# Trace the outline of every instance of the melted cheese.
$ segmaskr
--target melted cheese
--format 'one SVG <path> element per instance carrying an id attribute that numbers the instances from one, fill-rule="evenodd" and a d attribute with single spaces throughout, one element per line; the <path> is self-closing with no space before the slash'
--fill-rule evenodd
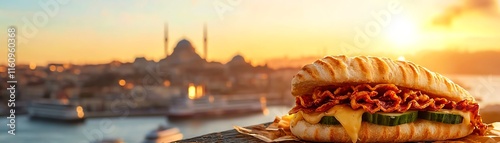
<path id="1" fill-rule="evenodd" d="M 320 121 L 323 116 L 334 116 L 340 123 L 346 131 L 346 132 L 349 136 L 351 138 L 352 142 L 357 142 L 358 138 L 358 134 L 361 127 L 362 118 L 362 114 L 365 112 L 362 109 L 354 110 L 349 106 L 345 105 L 337 105 L 325 112 L 321 113 L 304 113 L 300 111 L 296 114 L 294 119 L 291 122 L 292 125 L 295 126 L 297 122 L 303 119 L 307 122 L 312 124 L 316 124 Z"/>
<path id="2" fill-rule="evenodd" d="M 304 119 L 305 120 L 310 123 L 312 124 L 316 124 L 319 123 L 323 116 L 325 116 L 325 113 L 311 113 L 305 114 L 307 113 L 302 113 L 302 115 Z"/>
<path id="3" fill-rule="evenodd" d="M 347 106 L 336 106 L 333 108 L 329 110 L 331 110 L 337 108 L 335 107 L 339 107 L 339 109 L 335 110 L 337 112 L 332 114 L 342 125 L 351 139 L 353 143 L 357 142 L 358 136 L 359 131 L 361 127 L 362 117 L 364 110 L 361 109 L 357 110 L 353 110 L 351 107 Z M 327 115 L 329 115 L 328 112 Z"/>
<path id="4" fill-rule="evenodd" d="M 297 112 L 295 115 L 294 113 L 294 118 L 290 121 L 291 125 L 291 126 L 295 126 L 297 123 L 299 121 L 303 119 L 302 112 L 303 111 L 301 111 Z"/>

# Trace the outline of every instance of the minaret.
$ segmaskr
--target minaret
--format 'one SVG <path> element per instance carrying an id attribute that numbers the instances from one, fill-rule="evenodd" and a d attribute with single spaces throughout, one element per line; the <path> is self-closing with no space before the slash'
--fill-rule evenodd
<path id="1" fill-rule="evenodd" d="M 164 44 L 164 49 L 165 55 L 167 58 L 169 54 L 168 47 L 168 24 L 165 23 L 164 28 L 164 33 L 165 31 L 164 36 L 164 41 L 165 39 Z"/>
<path id="2" fill-rule="evenodd" d="M 203 32 L 204 38 L 204 58 L 206 61 L 208 56 L 207 53 L 207 27 L 205 22 L 204 27 L 204 34 Z"/>

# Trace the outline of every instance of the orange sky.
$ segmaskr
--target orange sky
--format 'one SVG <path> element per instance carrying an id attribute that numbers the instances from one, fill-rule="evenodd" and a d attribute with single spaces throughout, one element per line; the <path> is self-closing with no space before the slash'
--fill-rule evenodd
<path id="1" fill-rule="evenodd" d="M 202 54 L 202 35 L 204 22 L 208 27 L 209 61 L 227 62 L 234 55 L 241 54 L 256 64 L 265 63 L 266 59 L 286 56 L 290 58 L 314 55 L 341 54 L 368 54 L 372 52 L 390 52 L 396 54 L 408 54 L 419 50 L 432 49 L 457 48 L 471 51 L 484 50 L 500 50 L 500 18 L 498 8 L 498 1 L 487 1 L 490 5 L 476 5 L 468 0 L 460 1 L 446 0 L 437 2 L 429 0 L 417 1 L 372 1 L 323 1 L 316 3 L 301 0 L 289 1 L 269 1 L 261 0 L 230 3 L 224 0 L 158 1 L 154 0 L 121 2 L 91 0 L 89 1 L 72 1 L 66 4 L 57 4 L 58 10 L 48 17 L 45 25 L 34 26 L 38 33 L 32 35 L 28 40 L 18 44 L 17 59 L 18 63 L 35 63 L 39 65 L 50 63 L 106 63 L 112 60 L 130 62 L 139 55 L 157 61 L 164 57 L 163 44 L 163 26 L 165 21 L 169 24 L 170 53 L 178 41 L 185 38 L 193 43 L 198 53 Z M 16 2 L 0 2 L 0 27 L 16 26 L 19 31 L 18 36 L 26 37 L 26 23 L 23 19 L 33 22 L 33 17 L 45 12 L 43 4 L 16 1 Z M 355 40 L 359 35 L 358 30 L 365 33 L 368 24 L 374 34 L 366 36 L 369 42 L 365 45 L 343 49 L 342 43 L 356 46 Z M 388 12 L 390 17 L 386 24 L 380 23 L 374 14 Z M 451 21 L 450 23 L 435 23 L 436 19 L 443 19 Z M 402 11 L 391 13 L 391 4 Z M 449 9 L 460 9 L 460 14 L 449 13 Z M 7 39 L 7 33 L 0 34 L 0 39 Z M 0 50 L 0 55 L 8 55 L 6 50 Z M 0 46 L 6 49 L 5 41 Z M 379 25 L 379 31 L 372 26 Z M 6 64 L 5 59 L 0 64 Z"/>

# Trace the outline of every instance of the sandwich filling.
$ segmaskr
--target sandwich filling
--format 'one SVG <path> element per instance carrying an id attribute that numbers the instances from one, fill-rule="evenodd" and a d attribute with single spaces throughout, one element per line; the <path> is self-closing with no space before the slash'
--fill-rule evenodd
<path id="1" fill-rule="evenodd" d="M 476 134 L 483 135 L 487 128 L 483 122 L 478 112 L 479 108 L 478 104 L 471 101 L 465 100 L 457 102 L 449 100 L 445 98 L 436 97 L 432 97 L 420 91 L 397 86 L 393 84 L 378 84 L 373 86 L 369 84 L 361 84 L 357 85 L 333 87 L 319 87 L 310 95 L 304 95 L 296 97 L 296 106 L 289 111 L 290 114 L 295 114 L 295 121 L 292 121 L 292 125 L 298 120 L 303 119 L 312 124 L 317 124 L 324 116 L 334 116 L 344 127 L 350 134 L 355 134 L 355 131 L 349 131 L 351 127 L 346 127 L 347 122 L 361 122 L 361 117 L 365 118 L 365 114 L 369 116 L 379 113 L 403 113 L 409 111 L 427 111 L 424 118 L 435 119 L 443 119 L 444 124 L 445 118 L 440 114 L 430 113 L 436 111 L 458 115 L 461 115 L 464 119 L 459 122 L 472 125 Z M 350 119 L 346 120 L 338 116 L 346 116 L 349 115 Z M 351 136 L 353 139 L 358 137 Z M 359 128 L 359 125 L 353 128 Z M 451 122 L 457 122 L 454 120 Z"/>

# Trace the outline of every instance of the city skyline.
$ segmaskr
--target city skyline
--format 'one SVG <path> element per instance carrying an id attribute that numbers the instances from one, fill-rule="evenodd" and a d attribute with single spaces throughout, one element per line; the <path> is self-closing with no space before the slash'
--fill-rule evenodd
<path id="1" fill-rule="evenodd" d="M 158 61 L 164 57 L 164 24 L 168 22 L 170 53 L 179 40 L 186 39 L 193 43 L 198 54 L 203 55 L 203 28 L 205 23 L 208 30 L 208 61 L 226 62 L 239 53 L 254 64 L 264 64 L 266 60 L 283 57 L 295 58 L 331 54 L 349 54 L 339 47 L 343 42 L 354 46 L 353 39 L 361 32 L 365 34 L 367 25 L 379 24 L 380 32 L 367 36 L 369 50 L 365 50 L 361 53 L 389 51 L 393 54 L 407 54 L 422 50 L 459 48 L 469 51 L 498 50 L 499 39 L 500 27 L 494 25 L 500 24 L 497 1 L 480 0 L 485 4 L 479 6 L 468 0 L 460 1 L 421 1 L 417 2 L 407 1 L 397 1 L 365 2 L 361 5 L 356 1 L 329 2 L 328 4 L 320 4 L 301 1 L 286 2 L 282 1 L 265 2 L 253 1 L 242 1 L 233 3 L 221 0 L 209 1 L 171 1 L 163 2 L 150 0 L 137 2 L 125 1 L 116 6 L 114 2 L 88 1 L 72 1 L 50 5 L 49 1 L 40 4 L 18 1 L 0 6 L 1 12 L 0 27 L 16 26 L 20 30 L 26 29 L 26 21 L 33 23 L 33 18 L 41 12 L 48 15 L 46 24 L 33 27 L 38 31 L 31 35 L 19 34 L 20 38 L 28 39 L 18 44 L 17 59 L 18 63 L 44 65 L 48 63 L 97 64 L 113 61 L 131 62 L 137 57 L 144 57 L 150 60 Z M 52 16 L 43 8 L 48 5 L 52 9 L 58 8 Z M 390 19 L 380 22 L 379 18 L 384 18 L 386 12 L 389 12 Z M 450 14 L 449 9 L 460 9 L 460 14 Z M 0 39 L 6 39 L 6 34 L 1 34 Z M 6 55 L 5 49 L 0 54 Z M 4 60 L 0 64 L 7 64 Z M 395 8 L 397 12 L 390 11 Z"/>

